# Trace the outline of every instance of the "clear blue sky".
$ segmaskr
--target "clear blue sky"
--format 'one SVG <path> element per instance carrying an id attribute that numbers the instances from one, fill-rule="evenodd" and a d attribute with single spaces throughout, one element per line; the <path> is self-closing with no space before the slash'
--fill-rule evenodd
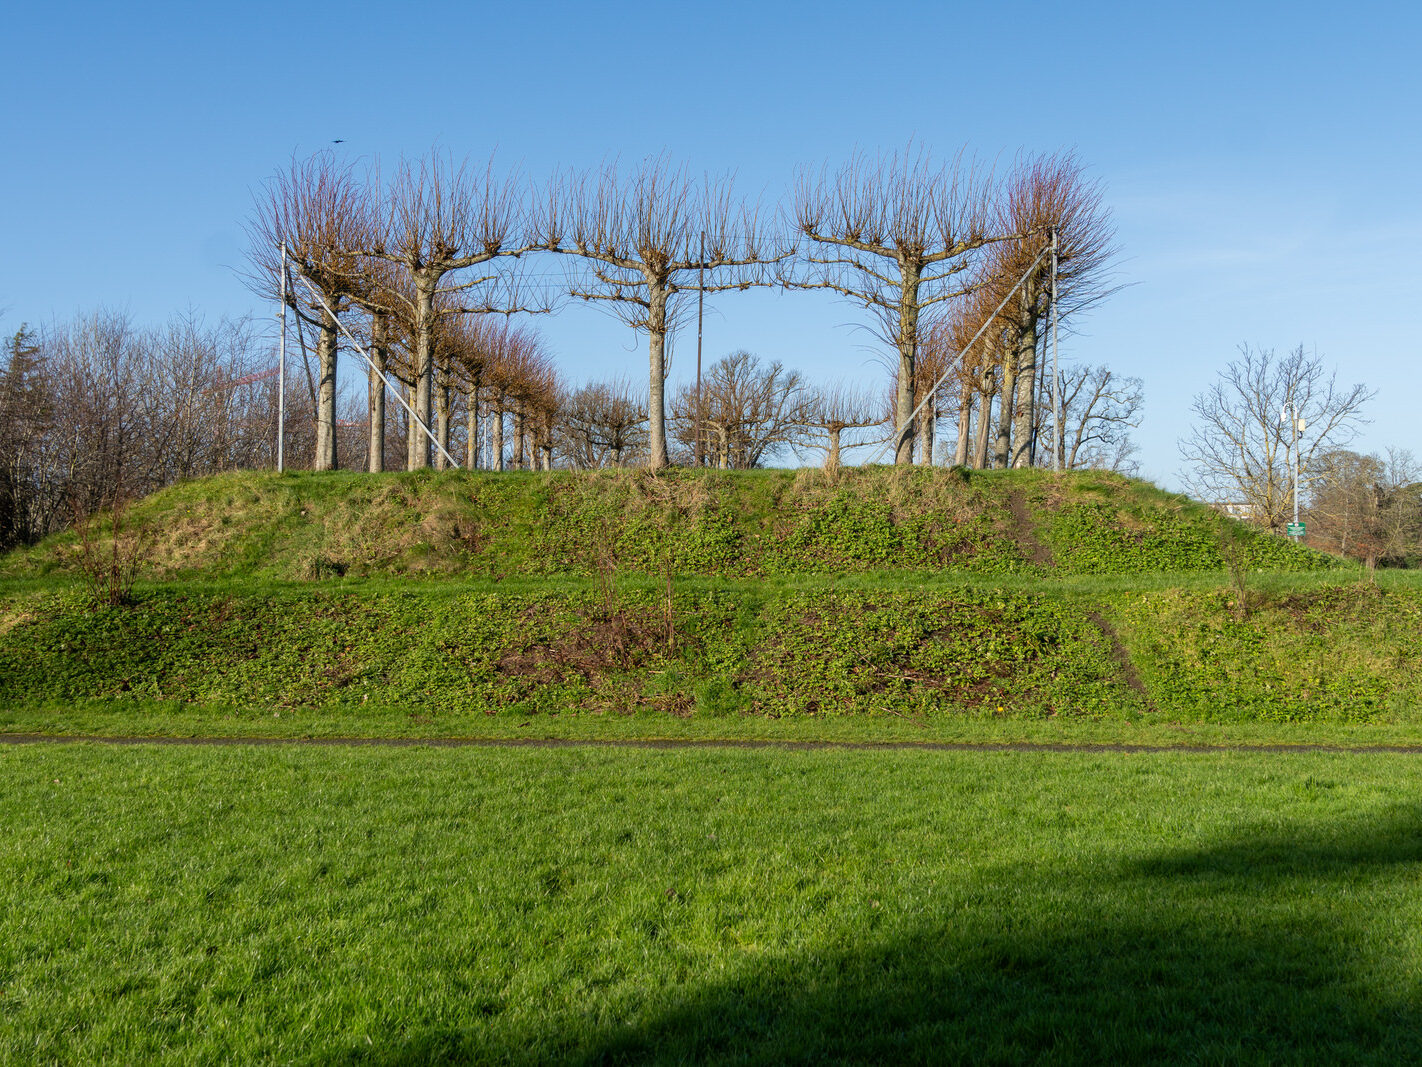
<path id="1" fill-rule="evenodd" d="M 1422 447 L 1415 407 L 1422 224 L 1422 67 L 1415 54 L 1422 18 L 1414 4 L 775 3 L 763 3 L 25 4 L 5 16 L 7 55 L 0 65 L 0 331 L 108 305 L 153 323 L 188 305 L 208 315 L 264 313 L 236 277 L 253 189 L 285 161 L 343 138 L 349 156 L 388 162 L 438 146 L 523 167 L 531 174 L 666 151 L 698 170 L 735 170 L 741 188 L 774 201 L 801 165 L 840 161 L 853 147 L 895 149 L 912 139 L 946 155 L 964 146 L 986 160 L 1071 147 L 1102 181 L 1119 229 L 1121 292 L 1079 324 L 1062 357 L 1102 363 L 1145 380 L 1142 472 L 1169 485 L 1177 482 L 1176 439 L 1189 430 L 1188 404 L 1243 343 L 1283 349 L 1302 343 L 1338 366 L 1340 378 L 1378 387 L 1363 447 Z M 718 297 L 705 339 L 712 357 L 742 346 L 821 378 L 882 375 L 854 307 L 814 294 Z M 571 378 L 645 372 L 644 345 L 606 316 L 581 306 L 539 322 Z M 690 344 L 683 340 L 671 376 L 688 373 Z"/>

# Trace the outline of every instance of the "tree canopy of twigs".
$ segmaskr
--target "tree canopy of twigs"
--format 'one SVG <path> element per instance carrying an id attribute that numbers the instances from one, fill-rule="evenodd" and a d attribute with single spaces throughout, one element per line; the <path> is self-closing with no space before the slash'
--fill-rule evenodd
<path id="1" fill-rule="evenodd" d="M 645 428 L 648 421 L 646 397 L 629 380 L 617 379 L 609 382 L 591 382 L 563 397 L 558 431 L 565 460 L 575 469 L 592 469 L 609 466 L 622 467 L 645 454 L 647 439 Z"/>
<path id="2" fill-rule="evenodd" d="M 517 256 L 529 250 L 525 214 L 515 177 L 496 173 L 492 160 L 481 170 L 435 150 L 416 161 L 402 160 L 392 183 L 379 199 L 370 203 L 363 254 L 397 265 L 408 278 L 408 285 L 385 290 L 391 298 L 391 309 L 407 318 L 412 333 L 416 416 L 429 428 L 434 415 L 436 321 L 443 315 L 513 310 L 517 298 L 491 296 L 490 285 L 504 279 L 487 265 L 501 257 Z M 411 435 L 409 468 L 429 467 L 432 443 L 423 435 Z"/>
<path id="3" fill-rule="evenodd" d="M 748 469 L 760 466 L 766 454 L 778 446 L 793 446 L 800 441 L 806 425 L 809 399 L 802 375 L 776 361 L 766 362 L 746 350 L 738 350 L 713 363 L 706 372 L 699 401 L 693 385 L 684 386 L 672 401 L 676 435 L 691 456 L 699 445 L 715 466 L 724 469 Z M 697 442 L 698 431 L 706 439 Z"/>
<path id="4" fill-rule="evenodd" d="M 595 172 L 567 173 L 551 183 L 539 219 L 541 248 L 581 257 L 587 269 L 575 273 L 568 290 L 574 298 L 606 304 L 628 325 L 649 335 L 649 382 L 648 399 L 649 465 L 653 470 L 667 466 L 666 416 L 667 338 L 675 323 L 678 296 L 689 290 L 711 292 L 748 288 L 760 281 L 757 268 L 784 251 L 766 242 L 755 207 L 735 199 L 730 178 L 698 181 L 663 157 L 652 157 L 626 175 L 612 163 Z"/>
<path id="5" fill-rule="evenodd" d="M 880 336 L 897 351 L 895 418 L 896 422 L 895 463 L 912 463 L 914 435 L 911 423 L 920 319 L 929 308 L 968 293 L 974 285 L 962 276 L 972 265 L 971 252 L 1008 235 L 992 230 L 992 182 L 961 155 L 943 164 L 923 150 L 911 148 L 872 159 L 857 153 L 835 172 L 802 173 L 796 187 L 793 211 L 796 229 L 811 245 L 803 254 L 799 276 L 786 280 L 793 287 L 830 289 L 865 307 L 873 314 Z"/>
<path id="6" fill-rule="evenodd" d="M 281 245 L 314 289 L 303 296 L 301 321 L 316 323 L 321 367 L 316 466 L 335 466 L 335 359 L 340 331 L 368 339 L 370 463 L 379 470 L 384 457 L 386 371 L 405 383 L 416 421 L 407 431 L 407 468 L 431 464 L 431 435 L 446 455 L 459 405 L 473 377 L 469 440 L 480 440 L 480 411 L 493 413 L 491 452 L 501 462 L 505 415 L 515 418 L 516 464 L 525 462 L 524 438 L 535 435 L 545 464 L 557 434 L 546 427 L 568 397 L 543 369 L 517 379 L 484 373 L 464 328 L 486 314 L 551 310 L 546 302 L 524 306 L 515 260 L 540 250 L 566 256 L 568 295 L 608 309 L 648 338 L 646 461 L 653 470 L 667 465 L 669 342 L 692 293 L 720 292 L 765 284 L 832 291 L 863 305 L 894 354 L 892 376 L 895 462 L 932 461 L 939 416 L 957 414 L 959 460 L 966 460 L 968 427 L 976 415 L 973 461 L 1003 466 L 1033 462 L 1039 427 L 1041 321 L 1048 308 L 1051 260 L 1043 254 L 1051 234 L 1056 240 L 1060 310 L 1068 313 L 1100 300 L 1114 244 L 1099 188 L 1071 154 L 1024 157 L 1000 183 L 962 156 L 941 162 L 913 146 L 873 158 L 858 152 L 837 169 L 799 175 L 787 229 L 763 224 L 759 207 L 737 197 L 729 177 L 694 177 L 663 154 L 634 166 L 563 172 L 537 191 L 489 163 L 475 166 L 438 151 L 400 163 L 388 185 L 372 169 L 362 181 L 324 152 L 269 180 L 250 227 L 256 278 L 266 292 L 279 288 Z M 351 308 L 365 314 L 363 324 L 343 321 Z"/>
<path id="7" fill-rule="evenodd" d="M 843 435 L 846 430 L 866 429 L 881 426 L 885 421 L 882 396 L 865 387 L 839 382 L 809 390 L 803 412 L 805 432 L 800 443 L 801 448 L 821 450 L 825 453 L 824 468 L 832 472 L 840 467 L 843 449 L 861 445 L 869 442 L 844 442 Z"/>
<path id="8" fill-rule="evenodd" d="M 1307 354 L 1301 345 L 1281 358 L 1271 350 L 1256 349 L 1242 345 L 1239 357 L 1224 368 L 1210 388 L 1195 397 L 1191 407 L 1197 421 L 1190 435 L 1179 443 L 1180 452 L 1187 465 L 1183 473 L 1187 486 L 1204 500 L 1244 506 L 1252 520 L 1275 531 L 1282 529 L 1291 511 L 1293 486 L 1290 464 L 1293 434 L 1288 421 L 1294 416 L 1307 423 L 1298 442 L 1300 467 L 1309 468 L 1315 456 L 1347 445 L 1364 421 L 1362 407 L 1375 394 L 1362 384 L 1340 386 L 1318 356 Z"/>

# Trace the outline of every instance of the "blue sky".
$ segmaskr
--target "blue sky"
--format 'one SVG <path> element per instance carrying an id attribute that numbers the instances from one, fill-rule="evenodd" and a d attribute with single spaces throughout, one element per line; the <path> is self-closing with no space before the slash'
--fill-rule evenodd
<path id="1" fill-rule="evenodd" d="M 765 3 L 29 5 L 7 15 L 0 117 L 0 331 L 108 305 L 154 323 L 189 305 L 208 315 L 267 314 L 233 273 L 245 255 L 241 225 L 257 184 L 292 157 L 342 140 L 350 158 L 393 161 L 435 146 L 520 167 L 530 174 L 665 151 L 697 171 L 735 171 L 739 189 L 774 202 L 802 166 L 837 162 L 853 149 L 898 149 L 911 139 L 946 155 L 961 148 L 1004 164 L 1017 152 L 1073 149 L 1102 181 L 1118 227 L 1122 291 L 1080 323 L 1062 358 L 1106 364 L 1145 381 L 1145 423 L 1137 433 L 1144 475 L 1178 485 L 1177 439 L 1190 429 L 1189 404 L 1243 343 L 1283 349 L 1303 344 L 1337 367 L 1341 379 L 1379 388 L 1361 446 L 1421 448 L 1412 394 L 1422 346 L 1418 338 L 1422 79 L 1414 54 L 1422 17 L 1411 4 L 905 4 Z M 882 376 L 856 308 L 816 294 L 717 297 L 705 334 L 710 357 L 742 346 L 821 378 Z M 573 305 L 538 322 L 571 378 L 645 373 L 644 345 L 603 313 Z M 684 338 L 671 372 L 679 380 L 692 366 Z"/>

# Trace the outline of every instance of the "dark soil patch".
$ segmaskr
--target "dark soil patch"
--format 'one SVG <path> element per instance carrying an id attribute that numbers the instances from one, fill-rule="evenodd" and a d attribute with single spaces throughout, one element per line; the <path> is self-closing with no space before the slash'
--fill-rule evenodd
<path id="1" fill-rule="evenodd" d="M 1145 702 L 1148 709 L 1152 711 L 1156 710 L 1149 697 L 1148 691 L 1130 659 L 1127 651 L 1121 642 L 1115 628 L 1099 611 L 1091 610 L 1086 614 L 1108 639 L 1111 658 L 1120 668 L 1124 679 L 1129 688 L 1139 694 Z"/>
<path id="2" fill-rule="evenodd" d="M 545 642 L 531 642 L 505 652 L 496 664 L 501 673 L 545 684 L 561 680 L 573 673 L 592 683 L 610 674 L 640 667 L 653 655 L 666 650 L 666 625 L 647 616 L 621 609 L 599 612 L 579 612 L 575 624 L 565 631 L 552 636 Z"/>
<path id="3" fill-rule="evenodd" d="M 1055 567 L 1054 558 L 1050 549 L 1036 537 L 1034 526 L 1024 495 L 1020 490 L 1012 490 L 1008 497 L 1008 501 L 1013 521 L 1012 535 L 1022 555 L 1035 564 L 1045 568 Z"/>

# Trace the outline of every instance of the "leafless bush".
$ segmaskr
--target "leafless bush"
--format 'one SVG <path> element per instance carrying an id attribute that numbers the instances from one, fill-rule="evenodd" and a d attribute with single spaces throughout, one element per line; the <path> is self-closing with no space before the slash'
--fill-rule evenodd
<path id="1" fill-rule="evenodd" d="M 116 607 L 131 604 L 134 583 L 147 555 L 149 540 L 145 530 L 133 528 L 128 521 L 128 498 L 120 485 L 115 491 L 109 511 L 109 535 L 106 542 L 101 537 L 99 513 L 82 513 L 76 500 L 75 525 L 79 541 L 78 566 L 92 603 L 98 606 Z"/>

